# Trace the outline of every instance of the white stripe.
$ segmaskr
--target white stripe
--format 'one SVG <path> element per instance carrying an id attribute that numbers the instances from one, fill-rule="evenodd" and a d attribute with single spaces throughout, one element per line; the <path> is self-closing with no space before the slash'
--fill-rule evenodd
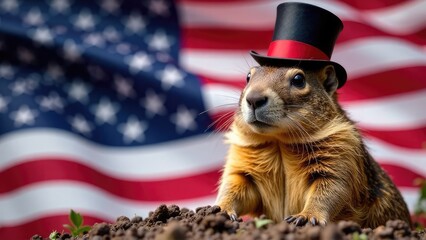
<path id="1" fill-rule="evenodd" d="M 216 78 L 221 78 L 225 80 L 232 80 L 237 79 L 245 82 L 245 77 L 250 67 L 257 65 L 255 61 L 248 53 L 249 51 L 215 50 L 204 50 L 182 49 L 180 56 L 180 61 L 183 67 L 193 73 Z"/>
<path id="2" fill-rule="evenodd" d="M 378 139 L 371 137 L 367 137 L 364 139 L 370 153 L 379 163 L 383 164 L 385 163 L 403 167 L 421 175 L 426 177 L 426 150 L 413 149 L 409 149 L 400 147 L 390 144 Z M 405 177 L 403 176 L 394 176 L 397 177 Z"/>
<path id="3" fill-rule="evenodd" d="M 413 66 L 426 66 L 426 52 L 417 46 L 406 41 L 390 38 L 364 38 L 355 40 L 337 45 L 331 59 L 343 65 L 348 73 L 349 78 L 355 78 L 392 69 Z M 225 51 L 215 50 L 213 51 L 205 50 L 185 49 L 181 55 L 181 61 L 184 67 L 194 73 L 217 78 L 230 79 L 235 79 L 243 82 L 249 68 L 257 64 L 247 51 Z M 258 52 L 262 55 L 266 52 Z"/>
<path id="4" fill-rule="evenodd" d="M 203 86 L 203 90 L 202 92 L 205 105 L 208 110 L 209 114 L 215 114 L 221 112 L 233 111 L 238 106 L 239 98 L 241 93 L 241 89 L 233 88 L 225 85 L 215 84 L 208 84 Z"/>
<path id="5" fill-rule="evenodd" d="M 378 130 L 396 130 L 411 129 L 426 126 L 426 112 L 425 108 L 426 100 L 426 90 L 419 90 L 421 91 L 412 92 L 378 99 L 370 100 L 343 102 L 343 106 L 348 112 L 351 119 L 356 120 L 362 128 Z"/>
<path id="6" fill-rule="evenodd" d="M 73 182 L 43 182 L 45 183 L 35 184 L 6 195 L 0 195 L 0 226 L 11 226 L 23 224 L 42 217 L 63 214 L 68 214 L 70 209 L 72 209 L 84 215 L 89 215 L 103 219 L 113 221 L 119 216 L 126 216 L 130 218 L 136 215 L 143 217 L 147 217 L 149 212 L 154 210 L 161 204 L 176 204 L 181 208 L 185 207 L 189 209 L 195 210 L 195 208 L 214 204 L 215 199 L 214 195 L 203 198 L 185 201 L 181 201 L 150 203 L 139 202 L 122 199 L 107 193 L 91 186 Z M 401 192 L 411 212 L 418 197 L 418 190 L 414 188 L 400 188 Z"/>
<path id="7" fill-rule="evenodd" d="M 154 210 L 161 204 L 175 204 L 181 207 L 186 207 L 193 210 L 197 207 L 214 204 L 215 196 L 207 196 L 203 198 L 184 201 L 149 203 L 129 200 L 117 197 L 90 185 L 74 182 L 56 181 L 33 184 L 8 194 L 0 195 L 0 226 L 15 225 L 24 223 L 47 215 L 64 214 L 68 214 L 71 209 L 79 212 L 83 215 L 92 215 L 104 219 L 113 221 L 119 216 L 127 216 L 131 218 L 136 215 L 144 217 L 147 217 L 149 212 Z"/>
<path id="8" fill-rule="evenodd" d="M 400 4 L 385 8 L 376 9 L 368 11 L 364 11 L 363 13 L 370 23 L 380 28 L 385 31 L 396 34 L 401 34 L 399 35 L 414 33 L 426 27 L 426 1 L 422 0 L 413 0 L 409 1 L 406 1 Z"/>
<path id="9" fill-rule="evenodd" d="M 59 130 L 46 128 L 44 129 L 29 129 L 4 135 L 0 140 L 0 171 L 12 166 L 35 158 L 52 157 L 59 157 L 71 158 L 76 162 L 87 165 L 104 173 L 122 179 L 136 179 L 140 181 L 146 179 L 152 180 L 157 179 L 167 179 L 201 173 L 222 166 L 228 146 L 221 144 L 223 136 L 219 134 L 206 134 L 190 138 L 148 146 L 127 148 L 113 147 L 107 147 L 99 145 L 67 132 Z"/>
<path id="10" fill-rule="evenodd" d="M 402 68 L 412 66 L 426 66 L 426 52 L 422 50 L 419 46 L 403 40 L 401 39 L 381 37 L 372 37 L 370 38 L 362 38 L 336 45 L 332 58 L 332 60 L 336 61 L 346 68 L 349 78 L 355 78 L 392 69 Z"/>
<path id="11" fill-rule="evenodd" d="M 335 14 L 344 21 L 355 21 L 363 23 L 372 24 L 376 27 L 384 31 L 396 34 L 407 34 L 416 32 L 426 27 L 426 19 L 425 15 L 426 7 L 424 0 L 410 1 L 403 4 L 387 8 L 361 11 L 342 2 L 330 0 L 326 1 L 310 0 L 277 0 L 263 1 L 249 1 L 242 3 L 213 3 L 206 2 L 184 2 L 178 5 L 178 10 L 180 14 L 180 19 L 185 27 L 216 27 L 225 28 L 248 29 L 252 30 L 261 29 L 273 29 L 275 23 L 276 7 L 283 2 L 303 2 L 313 4 L 328 10 Z"/>
<path id="12" fill-rule="evenodd" d="M 227 27 L 234 28 L 234 27 L 251 29 L 262 28 L 272 28 L 275 20 L 275 10 L 278 0 L 272 1 L 253 1 L 249 3 L 239 4 L 241 3 L 208 3 L 186 2 L 179 3 L 180 20 L 185 27 L 200 27 L 219 26 L 225 28 Z"/>
<path id="13" fill-rule="evenodd" d="M 226 2 L 227 3 L 185 2 L 179 4 L 179 10 L 182 23 L 185 27 L 213 27 L 230 28 L 249 29 L 253 30 L 258 29 L 273 29 L 275 23 L 276 11 L 276 7 L 283 2 L 302 2 L 314 4 L 320 7 L 327 9 L 345 20 L 357 20 L 357 12 L 350 7 L 341 2 L 335 1 L 299 0 L 275 0 L 265 1 L 247 1 L 242 4 L 239 2 L 234 3 Z"/>
<path id="14" fill-rule="evenodd" d="M 410 212 L 413 213 L 414 213 L 414 208 L 416 203 L 417 203 L 419 196 L 419 190 L 418 188 L 414 188 L 403 187 L 399 188 L 399 189 L 407 205 Z"/>

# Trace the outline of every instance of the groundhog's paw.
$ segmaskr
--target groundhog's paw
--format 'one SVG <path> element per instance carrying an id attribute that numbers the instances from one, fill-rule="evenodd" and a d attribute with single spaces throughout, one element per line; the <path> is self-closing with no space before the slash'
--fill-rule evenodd
<path id="1" fill-rule="evenodd" d="M 317 225 L 326 225 L 326 220 L 322 219 L 319 218 L 311 214 L 307 214 L 299 213 L 301 214 L 291 215 L 284 219 L 286 222 L 295 224 L 297 226 L 303 226 L 307 224 L 310 224 L 314 226 Z"/>
<path id="2" fill-rule="evenodd" d="M 238 221 L 239 217 L 238 219 L 238 216 L 234 210 L 225 210 L 228 214 L 231 221 Z"/>
<path id="3" fill-rule="evenodd" d="M 236 212 L 232 206 L 231 208 L 231 204 L 217 204 L 220 208 L 221 210 L 226 212 L 229 216 L 230 220 L 234 221 L 238 221 L 238 216 Z"/>

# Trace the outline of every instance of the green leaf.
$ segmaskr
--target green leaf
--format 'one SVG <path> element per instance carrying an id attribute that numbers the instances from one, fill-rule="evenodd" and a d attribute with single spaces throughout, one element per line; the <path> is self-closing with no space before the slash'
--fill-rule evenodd
<path id="1" fill-rule="evenodd" d="M 72 232 L 75 228 L 75 227 L 68 224 L 63 224 L 63 227 L 67 229 Z"/>
<path id="2" fill-rule="evenodd" d="M 79 234 L 84 234 L 85 232 L 89 232 L 91 228 L 91 226 L 86 226 L 88 225 L 84 226 L 83 225 L 80 229 L 79 227 Z"/>
<path id="3" fill-rule="evenodd" d="M 268 219 L 261 219 L 255 218 L 255 224 L 256 228 L 260 228 L 267 225 L 268 224 L 273 222 L 272 220 Z"/>
<path id="4" fill-rule="evenodd" d="M 361 233 L 361 234 L 357 232 L 354 232 L 352 235 L 352 239 L 355 240 L 367 240 L 368 238 L 368 237 L 365 233 Z"/>
<path id="5" fill-rule="evenodd" d="M 418 179 L 417 181 L 418 183 L 416 184 L 420 185 L 420 188 L 419 197 L 415 206 L 415 214 L 418 215 L 426 212 L 426 180 L 422 179 Z"/>
<path id="6" fill-rule="evenodd" d="M 421 185 L 421 190 L 420 199 L 426 200 L 426 182 L 423 182 L 422 187 Z"/>
<path id="7" fill-rule="evenodd" d="M 360 240 L 360 237 L 358 232 L 354 232 L 352 235 L 352 239 L 355 240 Z"/>
<path id="8" fill-rule="evenodd" d="M 70 215 L 70 219 L 71 223 L 73 223 L 77 229 L 78 228 L 82 225 L 83 220 L 82 216 L 78 213 L 77 213 L 73 210 L 71 208 Z"/>
<path id="9" fill-rule="evenodd" d="M 77 228 L 76 228 L 74 229 L 73 229 L 72 233 L 71 231 L 72 236 L 76 237 L 80 235 L 80 234 Z"/>
<path id="10" fill-rule="evenodd" d="M 87 232 L 91 229 L 91 226 L 86 226 L 88 225 L 83 226 L 83 222 L 84 222 L 83 216 L 79 213 L 78 213 L 71 209 L 70 211 L 69 218 L 71 225 L 69 224 L 64 224 L 63 226 L 68 229 L 73 237 L 76 237 L 81 235 Z"/>

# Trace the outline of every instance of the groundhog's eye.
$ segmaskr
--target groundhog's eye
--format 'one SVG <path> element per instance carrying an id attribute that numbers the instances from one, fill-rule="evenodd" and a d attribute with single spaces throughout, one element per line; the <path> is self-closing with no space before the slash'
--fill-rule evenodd
<path id="1" fill-rule="evenodd" d="M 301 74 L 296 74 L 291 80 L 291 85 L 292 85 L 298 88 L 304 88 L 306 84 L 305 77 Z"/>
<path id="2" fill-rule="evenodd" d="M 246 78 L 247 82 L 248 83 L 251 77 L 251 72 L 248 73 Z"/>

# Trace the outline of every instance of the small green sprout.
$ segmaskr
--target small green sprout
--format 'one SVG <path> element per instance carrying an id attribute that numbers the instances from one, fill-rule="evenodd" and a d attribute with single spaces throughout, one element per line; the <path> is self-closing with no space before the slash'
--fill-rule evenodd
<path id="1" fill-rule="evenodd" d="M 420 187 L 419 197 L 415 207 L 415 213 L 418 214 L 425 213 L 426 211 L 426 179 L 416 179 L 415 184 L 416 185 Z"/>
<path id="2" fill-rule="evenodd" d="M 361 233 L 361 234 L 357 232 L 356 232 L 352 235 L 353 239 L 354 240 L 367 240 L 368 238 L 368 237 L 365 233 Z"/>
<path id="3" fill-rule="evenodd" d="M 60 236 L 60 233 L 55 230 L 56 231 L 51 232 L 49 236 L 49 239 L 52 240 L 58 240 Z"/>
<path id="4" fill-rule="evenodd" d="M 426 218 L 426 179 L 416 179 L 414 183 L 414 185 L 419 186 L 420 188 L 419 193 L 419 197 L 416 204 L 414 208 L 414 219 L 418 230 L 423 230 L 424 227 L 422 223 L 423 221 L 423 224 Z"/>
<path id="5" fill-rule="evenodd" d="M 272 220 L 268 219 L 263 219 L 255 218 L 254 220 L 256 228 L 261 228 L 267 225 L 268 224 L 273 222 Z"/>
<path id="6" fill-rule="evenodd" d="M 67 224 L 62 225 L 69 230 L 72 236 L 76 237 L 81 235 L 87 232 L 91 229 L 91 227 L 86 225 L 83 225 L 83 218 L 81 214 L 80 213 L 76 213 L 75 211 L 71 209 L 70 211 L 69 218 L 71 225 Z"/>

